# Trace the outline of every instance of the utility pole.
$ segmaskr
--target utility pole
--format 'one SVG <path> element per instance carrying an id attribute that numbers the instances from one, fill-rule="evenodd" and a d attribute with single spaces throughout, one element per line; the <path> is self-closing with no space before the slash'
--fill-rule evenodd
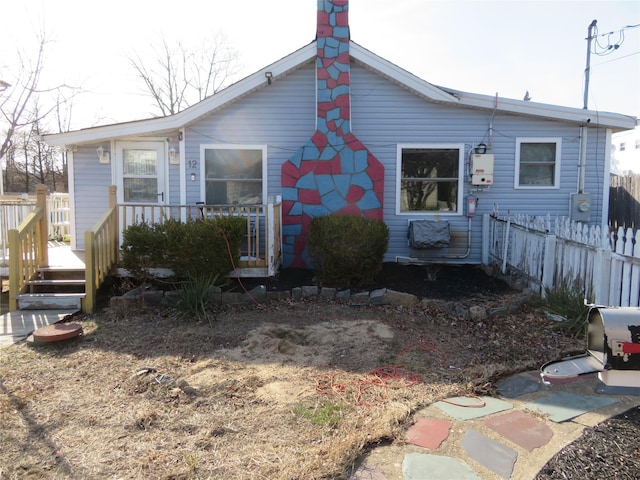
<path id="1" fill-rule="evenodd" d="M 584 96 L 583 101 L 583 109 L 587 109 L 588 107 L 589 84 L 590 76 L 590 64 L 591 46 L 591 42 L 593 38 L 593 31 L 597 24 L 597 20 L 593 20 L 588 28 L 587 45 L 586 65 L 585 72 Z"/>
<path id="2" fill-rule="evenodd" d="M 579 181 L 578 188 L 578 193 L 583 195 L 585 187 L 586 162 L 587 152 L 587 127 L 590 119 L 587 119 L 585 124 L 581 127 L 580 132 L 581 136 L 580 149 Z M 590 67 L 591 45 L 594 30 L 597 24 L 597 20 L 593 20 L 588 28 L 586 62 L 584 86 L 583 109 L 588 110 L 589 83 L 590 77 Z"/>

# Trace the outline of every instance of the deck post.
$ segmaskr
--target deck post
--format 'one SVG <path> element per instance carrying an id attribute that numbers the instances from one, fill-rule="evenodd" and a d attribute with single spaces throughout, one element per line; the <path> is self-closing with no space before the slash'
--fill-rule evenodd
<path id="1" fill-rule="evenodd" d="M 83 308 L 83 313 L 92 313 L 95 307 L 96 287 L 96 254 L 94 244 L 95 236 L 94 232 L 89 230 L 85 232 L 85 296 Z"/>
<path id="2" fill-rule="evenodd" d="M 20 288 L 20 276 L 22 272 L 22 263 L 21 252 L 19 248 L 19 244 L 20 240 L 18 230 L 16 229 L 12 229 L 8 231 L 8 243 L 10 247 L 9 264 L 9 310 L 13 311 L 17 310 L 17 298 Z"/>
<path id="3" fill-rule="evenodd" d="M 46 185 L 41 184 L 37 186 L 36 193 L 36 206 L 42 209 L 43 214 L 39 222 L 39 237 L 37 241 L 39 242 L 39 257 L 41 258 L 36 259 L 37 263 L 37 266 L 42 267 L 48 266 L 48 217 L 49 213 L 47 210 L 47 189 Z"/>
<path id="4" fill-rule="evenodd" d="M 119 230 L 120 226 L 119 219 L 119 212 L 117 202 L 117 187 L 114 185 L 110 185 L 108 190 L 109 192 L 109 209 L 115 209 L 113 225 L 115 227 L 111 229 L 112 233 L 112 236 L 109 240 L 110 244 L 113 249 L 112 253 L 115 265 L 117 266 L 119 263 L 119 242 L 120 234 Z"/>

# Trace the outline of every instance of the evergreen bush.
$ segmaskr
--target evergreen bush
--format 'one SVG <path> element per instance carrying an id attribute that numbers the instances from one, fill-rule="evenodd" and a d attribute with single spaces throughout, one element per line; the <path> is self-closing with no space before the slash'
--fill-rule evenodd
<path id="1" fill-rule="evenodd" d="M 121 256 L 121 265 L 140 281 L 144 281 L 148 276 L 149 268 L 170 268 L 178 278 L 191 280 L 209 277 L 224 278 L 239 263 L 241 242 L 246 231 L 246 217 L 216 217 L 212 219 L 190 219 L 186 222 L 170 219 L 162 223 L 150 224 L 144 221 L 130 226 L 124 231 Z"/>
<path id="2" fill-rule="evenodd" d="M 381 269 L 384 255 L 388 248 L 389 236 L 389 231 L 387 226 L 383 221 L 370 219 L 353 215 L 331 215 L 312 218 L 308 239 L 308 249 L 317 279 L 322 285 L 340 287 L 364 285 L 372 283 L 377 273 Z"/>

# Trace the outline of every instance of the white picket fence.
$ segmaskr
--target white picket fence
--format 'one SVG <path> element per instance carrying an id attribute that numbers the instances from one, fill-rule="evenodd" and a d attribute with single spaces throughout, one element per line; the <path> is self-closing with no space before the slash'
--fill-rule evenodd
<path id="1" fill-rule="evenodd" d="M 508 215 L 501 218 L 496 213 L 484 216 L 483 263 L 495 266 L 504 274 L 517 274 L 526 278 L 530 287 L 544 295 L 545 291 L 562 285 L 583 292 L 586 301 L 605 306 L 640 306 L 640 231 L 620 229 L 616 232 L 601 231 L 600 227 L 570 221 L 565 217 Z"/>
<path id="2" fill-rule="evenodd" d="M 0 265 L 4 266 L 8 265 L 9 252 L 8 245 L 8 230 L 17 228 L 22 222 L 33 210 L 36 204 L 34 200 L 28 198 L 24 200 L 4 200 L 0 201 Z M 49 239 L 63 239 L 70 234 L 70 219 L 69 196 L 67 193 L 52 193 L 47 198 L 47 210 L 49 214 Z"/>

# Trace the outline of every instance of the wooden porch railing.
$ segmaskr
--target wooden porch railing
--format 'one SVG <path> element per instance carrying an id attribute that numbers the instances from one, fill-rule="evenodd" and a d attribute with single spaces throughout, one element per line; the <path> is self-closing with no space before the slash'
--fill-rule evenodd
<path id="1" fill-rule="evenodd" d="M 202 204 L 192 205 L 173 205 L 117 204 L 115 186 L 109 186 L 109 208 L 93 228 L 85 233 L 86 295 L 83 310 L 87 313 L 91 313 L 95 307 L 96 292 L 106 277 L 117 267 L 121 233 L 129 226 L 139 222 L 160 223 L 172 219 L 184 222 L 189 219 L 210 218 L 221 216 L 241 216 L 247 218 L 247 230 L 240 261 L 232 275 L 239 276 L 268 277 L 276 274 L 281 260 L 281 203 L 247 206 L 229 205 L 211 206 Z"/>
<path id="2" fill-rule="evenodd" d="M 23 200 L 16 199 L 15 196 L 10 200 L 0 199 L 0 265 L 4 266 L 8 265 L 9 252 L 8 243 L 8 231 L 11 229 L 16 229 L 36 207 L 36 201 L 31 197 L 27 197 Z M 69 197 L 69 193 L 52 193 L 47 196 L 48 234 L 48 239 L 63 239 L 68 237 L 70 233 L 70 218 Z"/>
<path id="3" fill-rule="evenodd" d="M 119 242 L 118 217 L 118 208 L 116 200 L 116 186 L 109 186 L 109 208 L 93 228 L 85 233 L 85 298 L 83 309 L 84 313 L 92 313 L 95 308 L 97 290 L 108 275 L 112 273 L 118 262 Z"/>
<path id="4" fill-rule="evenodd" d="M 145 221 L 149 223 L 161 223 L 169 219 L 185 222 L 187 219 L 208 218 L 213 218 L 221 216 L 238 216 L 247 218 L 247 229 L 242 249 L 240 261 L 232 275 L 243 277 L 251 276 L 256 277 L 266 277 L 275 275 L 279 266 L 281 258 L 281 203 L 272 203 L 265 205 L 206 205 L 202 204 L 190 205 L 167 205 L 163 206 L 138 204 L 119 204 L 120 232 L 124 231 L 128 226 Z"/>
<path id="5" fill-rule="evenodd" d="M 10 283 L 9 307 L 11 311 L 17 310 L 17 296 L 26 290 L 27 283 L 36 276 L 38 268 L 48 264 L 47 236 L 48 232 L 48 221 L 46 213 L 47 191 L 46 186 L 40 184 L 37 188 L 37 197 L 35 210 L 27 216 L 17 229 L 9 229 L 8 236 L 10 249 L 9 262 L 9 285 Z"/>

